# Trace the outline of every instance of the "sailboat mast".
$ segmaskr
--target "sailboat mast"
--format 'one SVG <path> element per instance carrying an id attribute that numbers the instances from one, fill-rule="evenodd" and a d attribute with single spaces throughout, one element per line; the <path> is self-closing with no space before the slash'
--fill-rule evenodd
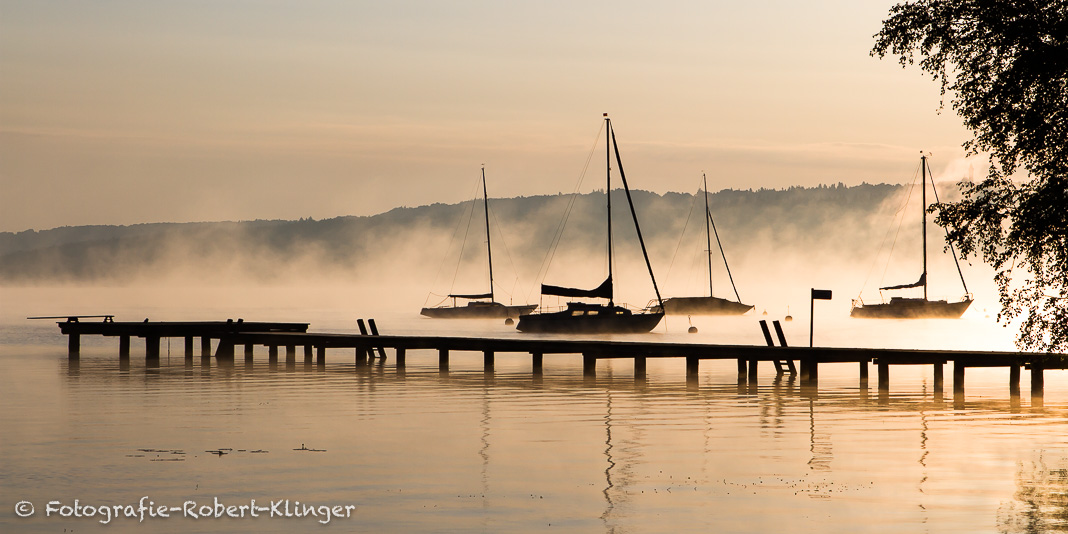
<path id="1" fill-rule="evenodd" d="M 611 193 L 611 123 L 607 113 L 604 114 L 606 125 L 606 182 L 607 216 L 608 248 L 608 280 L 612 282 L 613 274 L 613 259 L 612 218 Z M 612 295 L 609 299 L 609 306 L 614 305 L 614 288 L 612 288 Z"/>
<path id="2" fill-rule="evenodd" d="M 709 226 L 710 217 L 708 216 L 709 212 L 707 190 L 707 177 L 703 172 L 703 188 L 705 211 L 706 215 L 705 219 L 706 231 L 706 247 L 708 264 L 709 284 L 709 293 L 710 297 L 713 296 L 712 271 L 712 258 L 711 241 L 711 234 Z"/>
<path id="3" fill-rule="evenodd" d="M 927 243 L 926 220 L 926 170 L 927 166 L 926 159 L 926 155 L 921 155 L 921 164 L 922 186 L 921 190 L 922 206 L 922 224 L 923 246 L 923 276 L 924 300 L 928 300 L 927 267 Z"/>
<path id="4" fill-rule="evenodd" d="M 489 270 L 490 294 L 490 300 L 495 302 L 494 295 L 494 289 L 492 265 L 492 257 L 491 236 L 489 220 L 488 196 L 486 186 L 484 166 L 482 168 L 482 178 L 484 197 L 485 218 L 487 239 L 487 250 Z"/>

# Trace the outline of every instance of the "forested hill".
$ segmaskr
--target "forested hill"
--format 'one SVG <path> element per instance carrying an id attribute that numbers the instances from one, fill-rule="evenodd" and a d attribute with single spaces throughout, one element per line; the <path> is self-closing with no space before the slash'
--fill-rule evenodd
<path id="1" fill-rule="evenodd" d="M 187 275 L 269 282 L 292 276 L 384 276 L 399 268 L 423 276 L 439 267 L 450 251 L 464 248 L 465 262 L 485 261 L 472 252 L 485 245 L 481 201 L 398 208 L 373 216 L 311 220 L 141 224 L 128 226 L 83 226 L 0 234 L 0 282 L 11 285 L 30 283 L 104 281 L 112 283 L 144 278 Z M 767 254 L 806 254 L 812 251 L 869 260 L 873 242 L 879 242 L 904 198 L 904 186 L 866 184 L 848 187 L 840 185 L 809 188 L 795 187 L 784 190 L 723 190 L 709 196 L 710 209 L 724 246 L 739 262 L 754 261 Z M 559 256 L 588 255 L 602 250 L 605 243 L 603 192 L 580 195 L 553 195 L 490 200 L 495 261 L 511 263 L 522 276 L 535 277 L 560 227 Z M 633 197 L 654 265 L 673 262 L 684 233 L 703 241 L 702 205 L 693 194 L 633 192 Z M 634 232 L 623 191 L 613 191 L 615 238 L 623 255 L 631 252 Z"/>

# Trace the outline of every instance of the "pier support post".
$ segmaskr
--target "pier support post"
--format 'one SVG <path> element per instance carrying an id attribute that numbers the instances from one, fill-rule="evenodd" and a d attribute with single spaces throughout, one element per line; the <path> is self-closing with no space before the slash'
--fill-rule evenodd
<path id="1" fill-rule="evenodd" d="M 399 368 L 404 368 L 406 364 L 406 349 L 402 347 L 398 347 L 396 350 L 396 366 Z"/>
<path id="2" fill-rule="evenodd" d="M 295 363 L 296 356 L 296 352 L 295 345 L 286 345 L 286 363 Z"/>
<path id="3" fill-rule="evenodd" d="M 131 343 L 129 335 L 121 335 L 119 342 L 119 354 L 120 360 L 129 360 L 130 356 L 130 343 Z"/>
<path id="4" fill-rule="evenodd" d="M 68 359 L 78 359 L 80 354 L 80 335 L 76 334 L 68 334 Z"/>
<path id="5" fill-rule="evenodd" d="M 1020 365 L 1014 364 L 1010 365 L 1009 382 L 1010 395 L 1017 398 L 1020 394 L 1020 380 L 1021 376 L 1020 369 Z"/>
<path id="6" fill-rule="evenodd" d="M 313 363 L 313 357 L 314 347 L 310 344 L 304 344 L 304 357 L 305 363 Z"/>
<path id="7" fill-rule="evenodd" d="M 244 354 L 246 363 L 252 363 L 254 354 L 254 345 L 251 343 L 246 343 L 244 346 Z"/>
<path id="8" fill-rule="evenodd" d="M 944 364 L 940 363 L 935 363 L 937 364 L 933 364 L 933 368 L 934 388 L 936 394 L 941 394 L 944 388 Z"/>
<path id="9" fill-rule="evenodd" d="M 596 366 L 597 360 L 594 356 L 583 354 L 583 375 L 586 377 L 596 377 Z"/>
<path id="10" fill-rule="evenodd" d="M 644 380 L 647 376 L 647 357 L 643 356 L 636 356 L 634 359 L 634 376 L 636 380 Z"/>
<path id="11" fill-rule="evenodd" d="M 869 361 L 860 361 L 859 364 L 859 379 L 862 384 L 865 388 L 869 379 Z"/>
<path id="12" fill-rule="evenodd" d="M 208 336 L 203 336 L 201 339 L 201 357 L 211 357 L 211 338 Z"/>
<path id="13" fill-rule="evenodd" d="M 493 351 L 489 350 L 485 350 L 483 353 L 484 367 L 484 371 L 488 372 L 492 372 L 494 368 L 495 360 L 495 355 Z"/>
<path id="14" fill-rule="evenodd" d="M 1032 398 L 1044 396 L 1044 379 L 1043 375 L 1044 367 L 1042 363 L 1043 362 L 1033 361 L 1031 365 L 1031 394 Z"/>
<path id="15" fill-rule="evenodd" d="M 268 345 L 268 355 L 270 363 L 277 363 L 278 359 L 278 345 Z"/>
<path id="16" fill-rule="evenodd" d="M 444 348 L 440 348 L 438 352 L 439 352 L 439 372 L 448 372 L 449 368 L 449 349 Z"/>
<path id="17" fill-rule="evenodd" d="M 695 357 L 686 357 L 686 374 L 687 378 L 696 378 L 699 372 L 699 358 Z M 750 367 L 749 376 L 753 377 L 754 373 L 752 369 L 756 367 L 753 365 L 754 361 L 750 361 Z"/>
<path id="18" fill-rule="evenodd" d="M 814 381 L 818 380 L 818 364 L 814 358 L 803 358 L 799 360 L 800 366 L 800 377 L 802 381 Z"/>
<path id="19" fill-rule="evenodd" d="M 755 384 L 758 378 L 758 364 L 759 360 L 755 359 L 750 359 L 748 363 L 748 379 L 750 382 Z M 687 364 L 689 365 L 689 358 Z"/>
<path id="20" fill-rule="evenodd" d="M 958 360 L 954 360 L 953 365 L 953 388 L 954 396 L 963 395 L 964 391 L 965 369 L 964 363 Z"/>
<path id="21" fill-rule="evenodd" d="M 534 352 L 536 353 L 531 353 L 532 359 L 532 370 L 534 375 L 541 375 L 543 371 L 543 354 L 539 352 Z"/>
<path id="22" fill-rule="evenodd" d="M 220 338 L 215 355 L 217 362 L 232 362 L 235 355 L 235 343 L 230 339 L 226 339 Z"/>
<path id="23" fill-rule="evenodd" d="M 738 379 L 742 380 L 746 379 L 747 375 L 747 365 L 745 359 L 739 358 L 737 361 L 737 370 L 738 374 L 737 375 Z"/>
<path id="24" fill-rule="evenodd" d="M 186 360 L 191 360 L 194 355 L 194 340 L 193 336 L 185 336 L 184 341 L 184 352 Z"/>
<path id="25" fill-rule="evenodd" d="M 889 387 L 889 363 L 882 361 L 877 364 L 878 376 L 878 389 L 882 391 L 888 391 Z"/>
<path id="26" fill-rule="evenodd" d="M 146 344 L 146 360 L 159 360 L 160 356 L 160 336 L 145 336 Z"/>
<path id="27" fill-rule="evenodd" d="M 363 365 L 367 363 L 367 357 L 368 351 L 366 347 L 360 346 L 355 347 L 355 361 L 356 365 Z"/>
<path id="28" fill-rule="evenodd" d="M 326 355 L 326 348 L 324 345 L 316 346 L 317 355 L 316 353 L 316 363 L 321 366 L 325 365 Z"/>

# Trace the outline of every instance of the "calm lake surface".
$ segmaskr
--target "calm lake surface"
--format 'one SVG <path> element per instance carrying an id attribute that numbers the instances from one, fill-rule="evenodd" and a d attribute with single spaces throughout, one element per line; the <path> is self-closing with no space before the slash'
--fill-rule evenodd
<path id="1" fill-rule="evenodd" d="M 1025 369 L 1020 397 L 1009 396 L 1008 369 L 968 369 L 965 396 L 955 399 L 948 365 L 944 392 L 934 390 L 931 366 L 893 367 L 888 395 L 860 385 L 856 364 L 823 364 L 816 389 L 764 367 L 756 384 L 737 381 L 734 361 L 702 362 L 698 383 L 687 385 L 684 360 L 649 360 L 646 380 L 635 380 L 630 360 L 600 361 L 596 378 L 584 378 L 578 355 L 546 355 L 542 377 L 532 376 L 530 355 L 498 354 L 493 374 L 484 373 L 481 353 L 453 353 L 448 374 L 438 372 L 436 352 L 410 351 L 403 373 L 394 368 L 392 350 L 385 365 L 355 367 L 351 350 L 328 351 L 326 366 L 267 362 L 266 348 L 258 346 L 254 363 L 223 366 L 197 356 L 187 364 L 181 339 L 163 341 L 159 368 L 145 368 L 143 343 L 135 339 L 129 366 L 119 366 L 116 339 L 84 337 L 80 361 L 68 362 L 65 339 L 53 322 L 24 319 L 53 309 L 86 314 L 95 294 L 61 297 L 54 291 L 0 289 L 0 532 L 308 531 L 479 532 L 1044 532 L 1068 530 L 1068 372 L 1047 371 L 1044 396 L 1033 399 Z M 853 321 L 829 306 L 817 318 L 816 345 L 1008 350 L 1013 335 L 977 309 L 958 321 Z M 311 322 L 311 331 L 353 331 L 358 313 L 337 302 L 313 305 L 288 298 L 283 305 L 197 306 L 148 299 L 106 306 L 120 320 L 246 319 Z M 291 507 L 352 506 L 347 517 L 295 517 L 193 518 L 174 511 L 167 517 L 89 517 L 47 516 L 48 502 L 134 510 L 144 496 L 156 506 L 248 506 L 288 500 Z M 735 318 L 693 320 L 702 333 L 686 335 L 687 319 L 678 317 L 641 339 L 760 344 L 759 314 Z M 375 316 L 384 334 L 426 333 L 507 337 L 521 335 L 497 322 L 431 320 L 395 311 Z M 807 309 L 785 327 L 792 344 L 808 343 Z"/>

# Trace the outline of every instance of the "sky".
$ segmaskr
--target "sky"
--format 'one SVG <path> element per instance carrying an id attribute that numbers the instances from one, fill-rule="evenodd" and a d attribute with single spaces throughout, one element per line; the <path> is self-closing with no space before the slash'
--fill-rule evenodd
<path id="1" fill-rule="evenodd" d="M 761 1 L 490 1 L 234 0 L 132 1 L 0 0 L 0 233 L 64 226 L 373 215 L 397 207 L 466 201 L 484 164 L 491 198 L 573 192 L 606 112 L 612 117 L 630 186 L 656 192 L 697 192 L 704 171 L 711 190 L 911 181 L 920 150 L 931 152 L 933 170 L 940 180 L 959 180 L 968 132 L 948 104 L 940 111 L 939 85 L 915 66 L 903 69 L 894 58 L 878 59 L 868 54 L 893 2 L 870 0 Z"/>

